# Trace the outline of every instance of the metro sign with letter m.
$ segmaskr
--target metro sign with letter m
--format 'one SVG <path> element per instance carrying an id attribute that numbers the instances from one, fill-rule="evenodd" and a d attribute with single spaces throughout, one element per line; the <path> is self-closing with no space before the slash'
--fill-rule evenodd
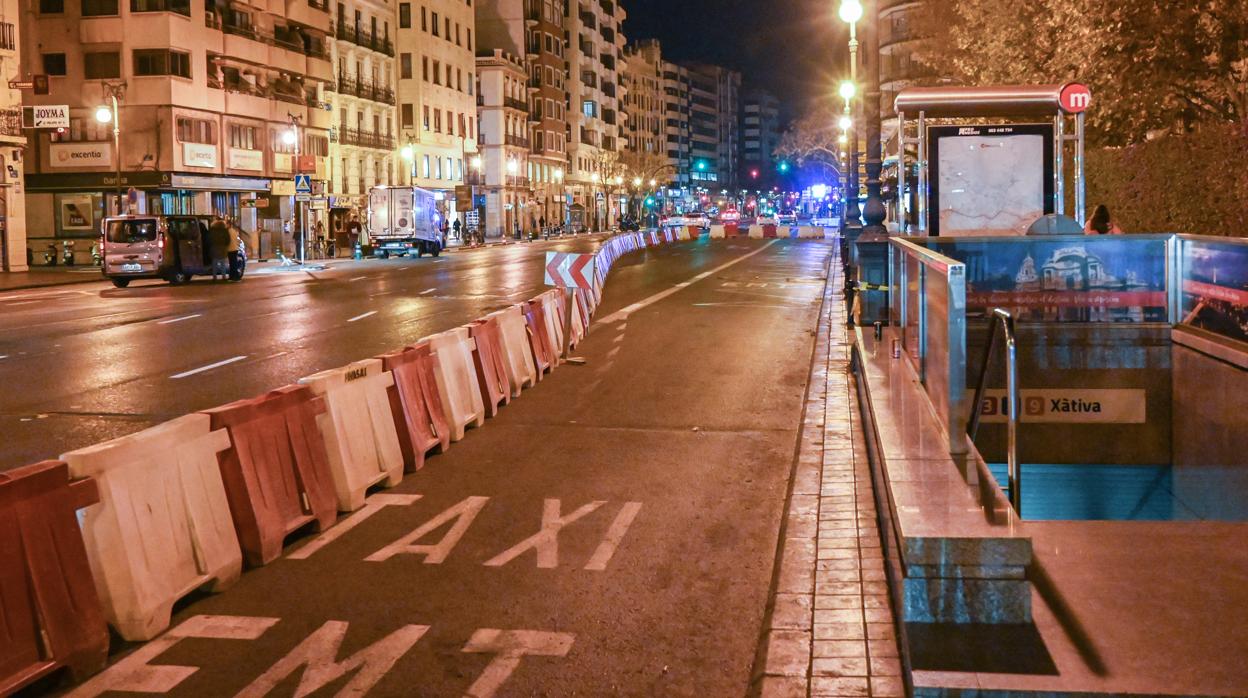
<path id="1" fill-rule="evenodd" d="M 591 289 L 594 276 L 594 255 L 553 252 L 548 252 L 546 256 L 546 268 L 545 281 L 547 285 L 563 288 L 574 288 Z"/>
<path id="2" fill-rule="evenodd" d="M 1077 83 L 1070 83 L 1062 87 L 1059 97 L 1060 108 L 1067 114 L 1075 114 L 1083 112 L 1090 106 L 1092 98 L 1090 89 L 1085 85 Z"/>

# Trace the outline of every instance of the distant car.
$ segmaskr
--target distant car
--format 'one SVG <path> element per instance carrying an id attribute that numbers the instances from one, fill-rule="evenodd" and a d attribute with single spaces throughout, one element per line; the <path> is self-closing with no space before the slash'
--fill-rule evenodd
<path id="1" fill-rule="evenodd" d="M 781 210 L 776 217 L 778 224 L 795 224 L 797 221 L 797 216 L 795 212 L 791 210 Z"/>
<path id="2" fill-rule="evenodd" d="M 728 210 L 720 213 L 719 220 L 723 223 L 736 223 L 740 222 L 741 218 L 739 211 L 733 210 Z"/>
<path id="3" fill-rule="evenodd" d="M 710 217 L 704 212 L 690 212 L 683 215 L 683 225 L 690 226 L 694 226 L 704 228 L 709 228 L 710 224 Z"/>
<path id="4" fill-rule="evenodd" d="M 777 225 L 778 221 L 775 216 L 769 215 L 762 215 L 757 218 L 755 222 L 758 225 Z"/>
<path id="5" fill-rule="evenodd" d="M 674 215 L 672 216 L 667 216 L 660 219 L 660 227 L 678 227 L 684 225 L 684 216 Z"/>

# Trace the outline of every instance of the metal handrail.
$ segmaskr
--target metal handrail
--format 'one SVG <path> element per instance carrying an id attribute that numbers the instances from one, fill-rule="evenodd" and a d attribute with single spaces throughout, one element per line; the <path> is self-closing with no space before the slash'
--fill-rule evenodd
<path id="1" fill-rule="evenodd" d="M 990 323 L 988 341 L 982 362 L 967 430 L 970 440 L 974 441 L 978 429 L 988 371 L 995 348 L 998 324 L 1002 329 L 1005 339 L 1007 386 L 1007 417 L 1008 421 L 1007 452 L 1007 473 L 1010 501 L 1017 514 L 1021 517 L 1021 471 L 1017 450 L 1017 432 L 1020 404 L 1017 365 L 1017 347 L 1014 317 L 1003 308 L 994 308 Z"/>

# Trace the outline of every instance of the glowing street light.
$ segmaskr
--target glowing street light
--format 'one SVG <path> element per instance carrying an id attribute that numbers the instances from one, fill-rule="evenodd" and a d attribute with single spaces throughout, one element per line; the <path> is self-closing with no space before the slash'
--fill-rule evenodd
<path id="1" fill-rule="evenodd" d="M 282 142 L 288 146 L 292 146 L 296 144 L 298 137 L 293 127 L 283 132 L 282 137 Z"/>
<path id="2" fill-rule="evenodd" d="M 636 177 L 633 179 L 633 183 L 634 187 L 638 187 L 638 188 L 642 185 L 643 181 L 640 177 Z"/>
<path id="3" fill-rule="evenodd" d="M 852 26 L 856 24 L 863 16 L 863 7 L 860 0 L 842 0 L 838 13 L 841 20 Z"/>
<path id="4" fill-rule="evenodd" d="M 471 166 L 476 170 L 480 170 L 482 167 L 482 160 L 480 156 L 476 156 L 471 159 Z"/>
<path id="5" fill-rule="evenodd" d="M 553 176 L 556 182 L 562 182 L 564 175 L 564 171 L 561 167 L 554 170 Z"/>
<path id="6" fill-rule="evenodd" d="M 95 110 L 95 117 L 97 121 L 102 124 L 106 124 L 111 122 L 113 118 L 113 112 L 110 107 L 101 105 Z"/>
<path id="7" fill-rule="evenodd" d="M 856 86 L 854 82 L 847 80 L 840 83 L 838 91 L 841 98 L 848 102 L 856 96 Z"/>
<path id="8" fill-rule="evenodd" d="M 850 130 L 853 126 L 853 122 L 851 117 L 847 115 L 844 115 L 839 118 L 838 124 L 841 130 L 846 132 Z"/>
<path id="9" fill-rule="evenodd" d="M 404 160 L 412 161 L 415 157 L 415 151 L 413 146 L 409 143 L 409 144 L 403 146 L 401 150 L 401 155 Z"/>

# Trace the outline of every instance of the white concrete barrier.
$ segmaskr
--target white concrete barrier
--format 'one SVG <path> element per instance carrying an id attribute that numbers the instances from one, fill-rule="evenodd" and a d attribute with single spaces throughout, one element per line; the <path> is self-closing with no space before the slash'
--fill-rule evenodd
<path id="1" fill-rule="evenodd" d="M 491 314 L 486 317 L 496 319 L 499 325 L 504 353 L 504 361 L 507 367 L 507 375 L 513 397 L 519 396 L 522 389 L 534 387 L 538 378 L 527 334 L 526 324 L 521 309 L 517 304 L 504 309 Z"/>
<path id="2" fill-rule="evenodd" d="M 752 239 L 763 239 L 764 230 L 762 225 L 757 224 L 753 224 L 749 226 L 748 237 Z"/>
<path id="3" fill-rule="evenodd" d="M 231 446 L 226 430 L 211 431 L 209 414 L 190 414 L 143 431 L 62 455 L 74 477 L 93 477 L 99 485 L 100 503 L 84 509 L 80 523 L 91 569 L 107 620 L 126 641 L 141 641 L 153 638 L 168 628 L 173 603 L 190 592 L 209 583 L 216 592 L 235 582 L 241 574 L 242 558 L 216 456 Z"/>
<path id="4" fill-rule="evenodd" d="M 538 296 L 541 300 L 546 321 L 548 335 L 554 342 L 556 354 L 560 354 L 561 361 L 564 340 L 563 317 L 558 296 L 563 291 L 557 288 L 543 293 Z"/>
<path id="5" fill-rule="evenodd" d="M 726 231 L 724 225 L 715 224 L 710 227 L 710 239 L 726 239 Z"/>
<path id="6" fill-rule="evenodd" d="M 355 511 L 363 507 L 367 489 L 378 483 L 390 487 L 398 484 L 403 477 L 404 461 L 392 414 L 387 390 L 393 383 L 393 376 L 384 370 L 380 359 L 368 359 L 305 377 L 298 382 L 309 386 L 315 394 L 324 396 L 328 410 L 317 417 L 327 448 L 338 506 L 340 511 Z"/>
<path id="7" fill-rule="evenodd" d="M 798 237 L 802 239 L 821 239 L 825 237 L 825 229 L 820 226 L 802 226 L 799 230 Z"/>
<path id="8" fill-rule="evenodd" d="M 452 442 L 463 440 L 467 426 L 481 427 L 485 421 L 485 408 L 472 356 L 473 342 L 466 328 L 460 327 L 427 338 L 438 359 L 435 371 L 439 393 L 450 426 Z"/>

